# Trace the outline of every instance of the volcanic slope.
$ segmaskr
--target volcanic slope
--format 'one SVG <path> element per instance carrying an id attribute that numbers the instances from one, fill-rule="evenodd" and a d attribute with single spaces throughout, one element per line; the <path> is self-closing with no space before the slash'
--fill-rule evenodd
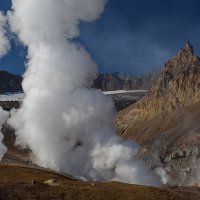
<path id="1" fill-rule="evenodd" d="M 141 152 L 141 156 L 148 160 L 152 168 L 162 166 L 171 177 L 173 183 L 178 184 L 190 184 L 193 182 L 199 182 L 200 180 L 198 168 L 199 168 L 200 142 L 200 58 L 194 54 L 193 48 L 189 42 L 179 52 L 166 63 L 160 77 L 146 96 L 136 103 L 119 112 L 116 121 L 120 135 L 125 138 L 133 139 L 142 145 Z"/>
<path id="2" fill-rule="evenodd" d="M 0 162 L 0 199 L 5 200 L 10 200 L 17 199 L 15 200 L 27 199 L 34 200 L 38 199 L 45 200 L 65 199 L 99 200 L 103 200 L 101 199 L 112 200 L 116 199 L 121 200 L 135 200 L 133 199 L 142 200 L 158 200 L 156 199 L 165 200 L 177 199 L 180 200 L 200 200 L 200 193 L 198 187 L 187 187 L 183 188 L 173 187 L 166 187 L 160 188 L 126 184 L 115 182 L 99 183 L 101 182 L 88 182 L 77 180 L 59 173 L 32 165 L 29 161 L 28 152 L 14 145 L 15 137 L 8 127 L 4 127 L 3 131 L 5 136 L 4 141 L 8 148 L 8 150 L 2 162 Z"/>

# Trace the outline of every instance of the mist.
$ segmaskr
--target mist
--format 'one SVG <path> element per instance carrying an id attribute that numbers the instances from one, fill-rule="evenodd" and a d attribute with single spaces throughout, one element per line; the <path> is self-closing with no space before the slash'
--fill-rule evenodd
<path id="1" fill-rule="evenodd" d="M 6 110 L 5 112 L 0 106 L 0 130 L 2 129 L 2 125 L 5 123 L 9 116 L 9 114 Z M 7 148 L 2 142 L 4 137 L 1 131 L 0 132 L 0 161 L 1 161 L 3 157 L 7 150 Z"/>
<path id="2" fill-rule="evenodd" d="M 131 141 L 125 141 L 116 134 L 116 128 L 114 124 L 115 110 L 114 105 L 111 98 L 104 96 L 100 90 L 91 89 L 91 87 L 98 71 L 97 65 L 91 57 L 81 45 L 73 42 L 74 38 L 78 37 L 80 33 L 79 26 L 80 21 L 84 21 L 91 22 L 97 19 L 103 11 L 106 4 L 106 0 L 62 0 L 58 1 L 52 0 L 12 0 L 12 9 L 8 14 L 9 22 L 12 30 L 23 44 L 28 47 L 27 64 L 27 69 L 24 75 L 23 88 L 25 95 L 22 106 L 19 110 L 12 111 L 12 116 L 9 120 L 9 124 L 16 129 L 16 144 L 24 147 L 29 147 L 32 151 L 32 159 L 38 165 L 62 172 L 84 180 L 103 181 L 115 180 L 146 185 L 159 185 L 144 162 L 138 158 L 139 145 Z"/>

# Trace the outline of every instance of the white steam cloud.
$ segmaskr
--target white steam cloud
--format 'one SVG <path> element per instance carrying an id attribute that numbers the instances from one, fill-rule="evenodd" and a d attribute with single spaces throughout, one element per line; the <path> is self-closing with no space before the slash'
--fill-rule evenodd
<path id="1" fill-rule="evenodd" d="M 10 43 L 8 39 L 7 40 L 6 32 L 6 28 L 5 28 L 7 25 L 7 19 L 5 15 L 0 11 L 0 58 L 7 54 L 7 53 L 10 48 Z"/>
<path id="2" fill-rule="evenodd" d="M 90 22 L 98 18 L 103 10 L 106 2 L 105 0 L 25 0 L 12 0 L 12 11 L 8 14 L 12 31 L 16 33 L 21 41 L 28 47 L 28 59 L 27 70 L 24 76 L 23 85 L 25 96 L 21 109 L 13 113 L 10 123 L 16 130 L 17 139 L 16 143 L 20 145 L 30 147 L 33 153 L 35 161 L 39 165 L 70 174 L 77 177 L 81 177 L 90 180 L 97 180 L 104 181 L 113 179 L 126 182 L 150 185 L 157 185 L 146 166 L 137 157 L 139 147 L 135 143 L 128 141 L 123 141 L 115 132 L 115 127 L 113 121 L 115 114 L 113 103 L 111 99 L 103 95 L 101 91 L 97 90 L 91 89 L 92 82 L 96 78 L 97 70 L 97 66 L 82 46 L 75 44 L 72 40 L 79 35 L 79 29 L 78 25 L 81 20 Z"/>
<path id="3" fill-rule="evenodd" d="M 1 106 L 0 109 L 0 131 L 2 128 L 2 126 L 8 118 L 9 116 L 9 112 L 3 110 Z M 0 132 L 0 161 L 1 161 L 3 157 L 7 150 L 7 149 L 2 142 L 2 141 L 4 137 L 1 131 Z"/>

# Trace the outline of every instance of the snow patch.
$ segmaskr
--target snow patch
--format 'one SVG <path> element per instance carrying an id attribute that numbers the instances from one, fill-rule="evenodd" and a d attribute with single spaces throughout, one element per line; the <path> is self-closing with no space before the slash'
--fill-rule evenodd
<path id="1" fill-rule="evenodd" d="M 131 93 L 129 94 L 134 93 L 132 94 L 139 93 L 146 93 L 149 91 L 147 90 L 118 90 L 114 91 L 103 91 L 103 94 L 106 95 L 121 94 L 126 94 Z"/>

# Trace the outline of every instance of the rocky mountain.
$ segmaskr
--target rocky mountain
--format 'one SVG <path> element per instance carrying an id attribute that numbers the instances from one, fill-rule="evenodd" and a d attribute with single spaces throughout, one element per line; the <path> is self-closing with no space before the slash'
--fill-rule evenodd
<path id="1" fill-rule="evenodd" d="M 157 71 L 146 76 L 142 76 L 138 77 L 134 76 L 122 75 L 118 73 L 106 74 L 99 74 L 94 82 L 94 83 L 93 87 L 99 89 L 100 89 L 105 92 L 108 91 L 119 91 L 123 90 L 125 94 L 119 93 L 121 94 L 109 94 L 112 98 L 115 104 L 116 110 L 119 111 L 138 101 L 142 97 L 145 95 L 147 90 L 151 88 L 151 86 L 160 73 Z M 127 95 L 126 91 L 130 91 L 131 90 L 139 90 L 137 91 L 139 92 L 128 93 Z M 140 90 L 142 90 L 142 91 L 138 91 Z"/>
<path id="2" fill-rule="evenodd" d="M 123 75 L 116 73 L 112 73 L 114 74 L 99 74 L 97 78 L 94 83 L 94 87 L 98 89 L 102 89 L 104 91 L 124 90 L 136 90 L 141 89 L 146 90 L 150 88 L 152 84 L 152 83 L 155 79 L 155 76 L 157 76 L 157 73 L 153 73 L 146 76 L 139 76 L 141 77 L 133 76 Z"/>
<path id="3" fill-rule="evenodd" d="M 5 93 L 11 93 L 18 92 L 22 91 L 22 87 L 21 83 L 22 81 L 22 77 L 18 75 L 15 75 L 5 71 L 0 71 L 0 94 Z"/>
<path id="4" fill-rule="evenodd" d="M 187 184 L 193 182 L 200 182 L 199 172 L 200 142 L 200 58 L 194 54 L 193 48 L 189 42 L 177 54 L 166 63 L 160 77 L 147 95 L 136 103 L 121 111 L 118 115 L 116 119 L 120 134 L 125 138 L 130 138 L 140 143 L 142 147 L 141 150 L 141 156 L 148 161 L 152 168 L 162 166 L 169 176 L 167 181 L 173 184 Z"/>
<path id="5" fill-rule="evenodd" d="M 148 90 L 151 86 L 154 81 L 158 76 L 159 72 L 155 72 L 146 76 L 138 76 L 140 77 L 135 76 L 121 75 L 117 73 L 109 74 L 99 74 L 94 82 L 94 83 L 93 87 L 99 89 L 103 91 L 126 90 Z M 12 74 L 6 71 L 0 71 L 0 94 L 7 93 L 14 93 L 23 91 L 21 83 L 22 83 L 22 77 L 19 75 Z"/>

